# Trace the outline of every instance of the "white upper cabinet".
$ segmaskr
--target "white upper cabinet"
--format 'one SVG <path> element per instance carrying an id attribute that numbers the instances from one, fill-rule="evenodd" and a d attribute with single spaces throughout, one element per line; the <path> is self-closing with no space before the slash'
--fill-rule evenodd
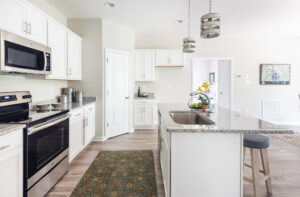
<path id="1" fill-rule="evenodd" d="M 34 8 L 28 7 L 27 10 L 26 14 L 27 22 L 27 35 L 28 39 L 30 39 L 43 44 L 46 45 L 47 45 L 47 18 L 43 13 L 38 10 Z"/>
<path id="2" fill-rule="evenodd" d="M 136 50 L 135 53 L 135 81 L 154 81 L 155 79 L 155 51 L 153 50 Z"/>
<path id="3" fill-rule="evenodd" d="M 42 44 L 47 45 L 51 48 L 51 66 L 52 74 L 45 77 L 48 79 L 71 80 L 81 80 L 81 65 L 82 67 L 81 60 L 82 56 L 81 51 L 81 47 L 82 38 L 72 32 L 39 9 L 27 1 L 23 0 L 0 0 L 0 29 L 7 31 Z"/>
<path id="4" fill-rule="evenodd" d="M 63 26 L 56 22 L 49 19 L 48 24 L 48 45 L 51 49 L 51 62 L 52 60 L 51 66 L 52 74 L 47 76 L 47 79 L 61 79 L 66 80 L 68 76 L 67 77 L 68 72 L 67 71 L 68 67 L 67 62 L 67 29 Z"/>
<path id="5" fill-rule="evenodd" d="M 81 37 L 70 31 L 68 31 L 68 80 L 81 80 L 82 76 L 81 75 L 81 68 L 82 64 L 81 59 L 81 50 L 82 46 L 81 44 L 82 40 Z"/>
<path id="6" fill-rule="evenodd" d="M 173 49 L 167 50 L 167 49 L 165 50 L 156 50 L 156 60 L 155 65 L 158 66 L 184 66 L 183 59 L 183 54 L 182 50 Z"/>
<path id="7" fill-rule="evenodd" d="M 47 17 L 41 12 L 37 9 L 33 7 L 28 5 L 22 1 L 18 0 L 0 0 L 0 29 L 3 29 L 7 31 L 35 41 L 45 45 L 47 45 Z"/>
<path id="8" fill-rule="evenodd" d="M 25 5 L 21 2 L 17 0 L 0 0 L 0 29 L 2 29 L 24 37 L 26 36 L 26 9 Z"/>

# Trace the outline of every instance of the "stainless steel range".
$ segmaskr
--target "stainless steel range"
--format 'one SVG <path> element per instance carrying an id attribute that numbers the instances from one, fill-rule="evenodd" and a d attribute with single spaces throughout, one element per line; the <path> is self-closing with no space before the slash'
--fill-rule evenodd
<path id="1" fill-rule="evenodd" d="M 41 197 L 45 195 L 68 170 L 69 166 L 68 160 L 69 150 L 69 119 L 68 110 L 48 110 L 36 112 L 30 111 L 29 104 L 31 101 L 31 96 L 29 92 L 11 92 L 7 93 L 0 93 L 0 123 L 26 124 L 24 131 L 24 196 L 33 197 Z"/>

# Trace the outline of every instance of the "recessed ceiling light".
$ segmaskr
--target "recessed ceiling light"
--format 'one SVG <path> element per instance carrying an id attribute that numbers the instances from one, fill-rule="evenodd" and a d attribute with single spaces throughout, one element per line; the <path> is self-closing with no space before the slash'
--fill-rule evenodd
<path id="1" fill-rule="evenodd" d="M 183 23 L 183 20 L 177 20 L 174 22 L 178 24 Z"/>
<path id="2" fill-rule="evenodd" d="M 114 8 L 115 6 L 115 4 L 110 2 L 106 2 L 104 5 L 109 8 Z"/>

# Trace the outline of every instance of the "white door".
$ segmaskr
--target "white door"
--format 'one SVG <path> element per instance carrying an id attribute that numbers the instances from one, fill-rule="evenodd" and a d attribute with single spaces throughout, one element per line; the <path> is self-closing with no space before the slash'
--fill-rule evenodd
<path id="1" fill-rule="evenodd" d="M 145 104 L 144 107 L 144 124 L 148 126 L 154 125 L 154 105 L 152 104 Z"/>
<path id="2" fill-rule="evenodd" d="M 168 66 L 170 63 L 169 52 L 165 50 L 158 50 L 156 53 L 156 61 L 155 65 L 158 66 Z"/>
<path id="3" fill-rule="evenodd" d="M 29 39 L 33 40 L 42 44 L 47 45 L 47 20 L 46 16 L 42 14 L 42 13 L 35 9 L 28 7 L 26 14 L 27 14 L 28 27 L 28 31 L 29 33 L 27 35 Z"/>
<path id="4" fill-rule="evenodd" d="M 145 77 L 145 81 L 154 81 L 155 79 L 155 53 L 153 52 L 145 52 L 144 55 L 144 61 Z"/>
<path id="5" fill-rule="evenodd" d="M 130 53 L 107 49 L 105 50 L 106 70 L 106 131 L 106 137 L 110 138 L 115 136 L 129 132 L 129 73 Z"/>
<path id="6" fill-rule="evenodd" d="M 144 58 L 144 54 L 145 53 L 136 51 L 135 54 L 135 81 L 144 81 L 145 77 L 145 71 Z"/>
<path id="7" fill-rule="evenodd" d="M 81 108 L 80 110 L 72 112 L 72 115 L 70 119 L 70 126 L 69 145 L 70 156 L 69 161 L 71 162 L 77 155 L 82 149 L 84 146 L 84 130 L 83 111 Z"/>
<path id="8" fill-rule="evenodd" d="M 84 130 L 84 137 L 85 145 L 88 145 L 91 141 L 92 139 L 95 135 L 95 104 L 87 106 L 84 109 L 84 125 L 85 123 Z"/>
<path id="9" fill-rule="evenodd" d="M 68 80 L 81 80 L 81 43 L 82 39 L 74 33 L 70 31 L 68 33 Z"/>
<path id="10" fill-rule="evenodd" d="M 67 79 L 67 33 L 66 28 L 59 24 L 53 21 L 49 20 L 48 23 L 48 46 L 52 48 L 51 57 L 52 62 L 51 66 L 52 74 L 47 77 L 47 78 L 52 79 Z"/>
<path id="11" fill-rule="evenodd" d="M 218 70 L 219 75 L 218 84 L 218 105 L 225 108 L 230 109 L 231 107 L 231 60 L 219 60 L 219 64 L 218 66 L 219 72 Z"/>
<path id="12" fill-rule="evenodd" d="M 134 125 L 137 126 L 143 126 L 144 124 L 144 105 L 142 104 L 135 104 L 134 107 Z"/>
<path id="13" fill-rule="evenodd" d="M 25 13 L 26 11 L 24 6 L 20 1 L 14 0 L 1 0 L 0 3 L 0 29 L 1 29 L 20 35 L 25 37 L 26 35 L 26 24 Z"/>

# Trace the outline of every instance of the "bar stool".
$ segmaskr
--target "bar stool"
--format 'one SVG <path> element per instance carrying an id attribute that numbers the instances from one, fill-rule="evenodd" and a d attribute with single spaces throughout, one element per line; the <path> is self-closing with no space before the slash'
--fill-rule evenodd
<path id="1" fill-rule="evenodd" d="M 267 148 L 268 148 L 270 144 L 269 139 L 268 137 L 258 134 L 244 134 L 244 166 L 251 168 L 252 172 L 252 179 L 248 178 L 244 176 L 244 180 L 253 184 L 254 190 L 254 196 L 256 197 L 260 197 L 260 181 L 262 181 L 264 181 L 266 185 L 267 191 L 270 195 L 272 193 L 271 178 Z M 246 163 L 245 162 L 245 158 L 246 150 L 250 148 L 251 158 L 251 165 Z M 263 170 L 259 170 L 259 155 L 260 153 L 262 164 Z M 261 180 L 260 175 L 260 173 L 264 174 L 264 178 Z"/>

